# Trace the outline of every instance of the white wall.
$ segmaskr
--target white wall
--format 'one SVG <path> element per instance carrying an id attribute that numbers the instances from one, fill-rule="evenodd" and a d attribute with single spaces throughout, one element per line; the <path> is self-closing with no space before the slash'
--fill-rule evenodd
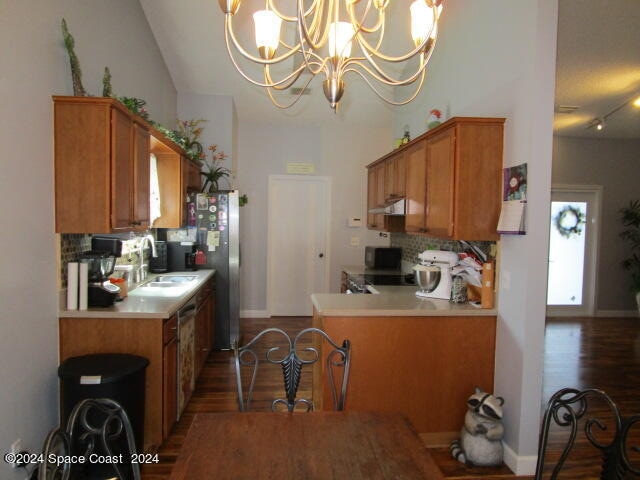
<path id="1" fill-rule="evenodd" d="M 347 219 L 351 216 L 366 217 L 366 165 L 390 150 L 392 145 L 391 128 L 377 127 L 362 128 L 351 124 L 347 128 L 341 123 L 322 125 L 302 124 L 295 126 L 273 123 L 266 124 L 241 120 L 239 124 L 238 142 L 238 183 L 240 191 L 248 195 L 250 203 L 241 209 L 242 253 L 241 292 L 241 310 L 254 312 L 259 316 L 267 307 L 266 291 L 267 219 L 267 204 L 262 200 L 267 198 L 268 176 L 272 174 L 286 174 L 286 164 L 294 161 L 314 164 L 316 174 L 332 177 L 330 260 L 331 292 L 339 292 L 340 266 L 362 264 L 364 260 L 364 245 L 388 244 L 388 240 L 365 228 L 347 228 Z M 360 238 L 360 247 L 349 246 L 352 235 Z"/>
<path id="2" fill-rule="evenodd" d="M 208 161 L 212 161 L 212 154 L 207 148 L 211 145 L 217 145 L 216 153 L 223 152 L 229 156 L 224 164 L 227 169 L 232 170 L 237 157 L 234 147 L 234 119 L 235 111 L 232 97 L 219 95 L 204 95 L 179 92 L 178 97 L 178 116 L 180 120 L 188 120 L 203 119 L 207 120 L 201 125 L 204 129 L 199 141 L 203 146 Z M 219 188 L 227 188 L 226 184 L 221 183 Z M 229 178 L 232 187 L 235 179 Z"/>
<path id="3" fill-rule="evenodd" d="M 34 451 L 40 450 L 47 431 L 57 424 L 58 402 L 57 385 L 58 346 L 57 311 L 57 256 L 53 217 L 53 173 L 52 94 L 71 95 L 73 91 L 67 54 L 63 46 L 60 23 L 64 16 L 75 40 L 85 88 L 94 95 L 101 95 L 103 67 L 110 66 L 114 93 L 145 98 L 153 120 L 166 122 L 175 118 L 176 93 L 139 4 L 129 0 L 55 0 L 0 1 L 0 65 L 0 115 L 3 120 L 0 137 L 3 148 L 0 158 L 0 221 L 6 232 L 0 239 L 0 249 L 3 253 L 0 265 L 0 324 L 3 332 L 0 339 L 0 452 L 7 452 L 15 438 L 22 438 L 24 446 Z M 0 477 L 4 479 L 24 479 L 24 471 L 12 471 L 6 463 L 0 461 Z"/>
<path id="4" fill-rule="evenodd" d="M 628 244 L 617 237 L 622 228 L 620 221 L 619 209 L 627 205 L 630 200 L 640 198 L 637 175 L 640 170 L 640 139 L 597 139 L 564 137 L 556 136 L 554 140 L 553 165 L 552 179 L 554 184 L 591 185 L 603 185 L 601 221 L 599 226 L 600 238 L 598 251 L 596 311 L 635 311 L 635 304 L 633 296 L 630 292 L 630 275 L 621 268 L 621 261 L 628 256 Z"/>
<path id="5" fill-rule="evenodd" d="M 545 314 L 548 220 L 550 188 L 557 10 L 557 0 L 522 0 L 515 2 L 508 0 L 461 0 L 445 3 L 440 37 L 423 91 L 415 103 L 398 110 L 394 130 L 397 137 L 401 135 L 403 125 L 409 124 L 413 138 L 423 131 L 426 117 L 431 108 L 441 108 L 449 116 L 506 116 L 504 166 L 528 163 L 527 236 L 503 236 L 500 245 L 499 311 L 496 356 L 495 392 L 505 398 L 506 462 L 519 474 L 532 473 L 536 456 L 541 395 L 542 360 Z"/>

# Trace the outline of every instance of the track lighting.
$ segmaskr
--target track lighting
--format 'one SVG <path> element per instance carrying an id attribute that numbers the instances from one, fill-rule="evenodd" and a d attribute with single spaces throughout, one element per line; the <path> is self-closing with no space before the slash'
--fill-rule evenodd
<path id="1" fill-rule="evenodd" d="M 595 118 L 587 125 L 587 129 L 594 128 L 598 131 L 603 131 L 606 127 L 605 121 L 611 116 L 626 106 L 630 104 L 636 107 L 640 108 L 640 97 L 636 93 L 634 96 L 618 106 L 606 114 L 599 118 Z"/>

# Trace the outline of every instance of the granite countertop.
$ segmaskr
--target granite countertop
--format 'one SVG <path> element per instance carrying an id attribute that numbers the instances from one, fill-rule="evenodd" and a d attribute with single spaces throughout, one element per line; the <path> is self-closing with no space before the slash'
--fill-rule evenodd
<path id="1" fill-rule="evenodd" d="M 159 289 L 158 295 L 139 295 L 135 293 L 135 289 L 131 289 L 128 296 L 122 301 L 116 302 L 113 306 L 104 308 L 92 307 L 86 310 L 66 310 L 66 295 L 61 295 L 61 307 L 58 316 L 65 318 L 168 318 L 187 302 L 199 288 L 203 286 L 216 272 L 212 269 L 202 269 L 197 271 L 179 272 L 172 272 L 160 274 L 150 274 L 145 281 L 149 281 L 159 275 L 175 274 L 184 275 L 195 275 L 199 277 L 184 290 L 180 290 L 179 294 L 172 296 L 166 295 L 171 292 L 163 292 L 164 289 Z"/>
<path id="2" fill-rule="evenodd" d="M 497 309 L 482 309 L 469 304 L 453 304 L 446 300 L 416 297 L 415 292 L 419 289 L 414 286 L 377 286 L 368 287 L 378 294 L 313 294 L 311 298 L 316 311 L 323 316 L 497 316 Z"/>

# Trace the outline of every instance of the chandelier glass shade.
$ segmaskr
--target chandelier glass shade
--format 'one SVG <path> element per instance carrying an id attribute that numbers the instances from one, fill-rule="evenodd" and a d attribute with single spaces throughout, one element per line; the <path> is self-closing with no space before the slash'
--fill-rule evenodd
<path id="1" fill-rule="evenodd" d="M 352 74 L 360 77 L 383 100 L 394 105 L 405 105 L 416 97 L 424 81 L 427 66 L 437 41 L 438 23 L 442 8 L 441 0 L 415 0 L 410 4 L 410 23 L 403 32 L 407 37 L 410 33 L 412 47 L 405 53 L 397 56 L 383 53 L 382 48 L 390 1 L 400 1 L 409 5 L 408 0 L 296 0 L 296 14 L 286 15 L 276 4 L 278 0 L 266 0 L 265 8 L 253 12 L 255 35 L 255 54 L 241 45 L 234 30 L 234 22 L 243 0 L 218 0 L 225 17 L 225 40 L 228 53 L 236 69 L 248 81 L 257 86 L 265 88 L 272 102 L 280 108 L 288 108 L 298 101 L 315 75 L 322 75 L 324 93 L 332 109 L 336 110 L 345 89 L 345 77 Z M 398 101 L 380 87 L 396 87 L 415 84 L 415 88 L 408 98 Z M 262 66 L 262 78 L 255 79 L 240 67 L 238 55 Z M 301 87 L 288 103 L 280 103 L 273 92 L 288 90 L 295 86 Z M 291 62 L 293 68 L 276 70 L 275 65 Z M 401 68 L 410 62 L 408 74 Z"/>

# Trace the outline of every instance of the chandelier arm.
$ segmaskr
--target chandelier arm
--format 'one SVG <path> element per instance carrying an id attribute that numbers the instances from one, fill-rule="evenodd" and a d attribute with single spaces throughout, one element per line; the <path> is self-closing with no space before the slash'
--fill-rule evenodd
<path id="1" fill-rule="evenodd" d="M 413 75 L 404 80 L 395 79 L 391 77 L 382 69 L 371 55 L 367 51 L 363 49 L 363 52 L 369 64 L 372 65 L 377 73 L 377 75 L 372 72 L 363 62 L 355 62 L 360 65 L 372 75 L 384 83 L 392 85 L 405 85 L 414 81 L 422 70 L 425 68 L 429 61 L 434 50 L 433 51 L 433 45 L 428 52 L 420 54 L 420 66 Z"/>
<path id="2" fill-rule="evenodd" d="M 287 86 L 279 86 L 271 87 L 275 90 L 282 91 L 280 90 L 285 90 L 289 88 L 297 81 L 300 76 L 300 74 L 298 74 L 295 80 L 292 82 Z M 313 80 L 314 76 L 309 76 L 309 78 L 305 81 L 301 88 L 303 90 L 308 87 L 308 86 L 312 80 Z M 265 67 L 265 79 L 271 80 L 270 73 L 268 67 Z"/>
<path id="3" fill-rule="evenodd" d="M 240 75 L 246 80 L 255 85 L 260 87 L 267 88 L 273 88 L 277 86 L 285 83 L 293 77 L 297 75 L 299 76 L 302 70 L 304 70 L 304 65 L 302 65 L 295 70 L 293 72 L 282 79 L 276 82 L 268 84 L 255 80 L 250 77 L 241 69 L 232 53 L 227 40 L 227 50 L 230 58 L 234 66 Z"/>
<path id="4" fill-rule="evenodd" d="M 362 49 L 364 54 L 367 55 L 366 51 L 370 53 L 374 56 L 385 61 L 393 63 L 398 63 L 406 61 L 422 51 L 424 51 L 429 41 L 433 42 L 429 46 L 428 51 L 431 52 L 434 48 L 438 37 L 432 39 L 428 35 L 423 42 L 414 49 L 404 55 L 396 57 L 383 54 L 371 46 L 365 39 L 358 35 L 358 42 Z"/>
<path id="5" fill-rule="evenodd" d="M 355 13 L 354 7 L 355 3 L 349 4 L 347 6 L 347 11 L 349 15 L 350 21 L 352 25 L 356 26 L 358 33 L 361 32 L 369 34 L 377 32 L 384 23 L 384 10 L 381 10 L 379 15 L 375 26 L 371 27 L 365 27 L 364 23 L 370 11 L 371 5 L 371 0 L 369 0 L 366 8 L 361 20 L 360 21 L 355 18 Z"/>
<path id="6" fill-rule="evenodd" d="M 298 17 L 299 16 L 288 16 L 283 14 L 277 9 L 273 0 L 267 0 L 267 7 L 273 11 L 276 15 L 284 21 L 289 22 L 296 22 Z M 314 0 L 310 6 L 304 13 L 304 17 L 306 17 L 315 10 L 317 6 L 322 0 Z"/>
<path id="7" fill-rule="evenodd" d="M 318 38 L 319 32 L 315 22 L 317 17 L 314 16 L 314 22 L 312 22 L 312 29 L 316 27 L 314 32 L 308 29 L 302 13 L 303 0 L 298 0 L 298 20 L 299 41 L 302 46 L 306 42 L 311 50 L 319 50 L 324 44 L 328 35 L 328 29 L 329 21 L 325 22 L 325 27 L 320 38 Z M 335 0 L 328 0 L 327 17 L 329 12 L 333 6 Z M 315 15 L 321 15 L 321 19 L 325 15 L 318 11 Z M 314 38 L 310 38 L 312 34 Z"/>
<path id="8" fill-rule="evenodd" d="M 266 87 L 265 89 L 272 103 L 277 107 L 281 109 L 286 109 L 291 107 L 297 103 L 300 99 L 304 93 L 305 88 L 313 77 L 310 77 L 309 81 L 305 85 L 295 97 L 289 104 L 280 104 L 275 98 L 271 89 Z"/>
<path id="9" fill-rule="evenodd" d="M 428 62 L 421 59 L 421 66 L 410 76 L 405 79 L 394 79 L 381 70 L 374 62 L 372 63 L 376 68 L 376 70 L 371 69 L 365 63 L 356 61 L 350 61 L 348 65 L 354 65 L 353 67 L 347 68 L 343 71 L 343 75 L 351 71 L 356 72 L 362 76 L 362 72 L 355 68 L 356 65 L 361 68 L 373 78 L 384 84 L 391 86 L 405 86 L 414 83 L 416 80 L 426 68 Z"/>
<path id="10" fill-rule="evenodd" d="M 233 28 L 231 20 L 231 15 L 228 13 L 225 22 L 225 39 L 228 51 L 231 57 L 229 39 L 230 36 L 233 45 L 243 57 L 256 63 L 263 65 L 276 64 L 294 55 L 299 50 L 299 46 L 291 49 L 287 52 L 277 57 L 270 59 L 264 59 L 254 56 L 249 53 L 241 46 L 236 37 Z"/>
<path id="11" fill-rule="evenodd" d="M 267 64 L 264 68 L 264 74 L 265 80 L 270 86 L 264 88 L 272 88 L 276 90 L 285 90 L 289 88 L 296 83 L 305 67 L 306 66 L 302 65 L 296 69 L 293 73 L 293 77 L 289 81 L 285 83 L 281 82 L 274 82 L 271 76 L 270 69 Z"/>
<path id="12" fill-rule="evenodd" d="M 431 35 L 437 27 L 438 21 L 437 10 L 435 6 L 431 9 L 434 9 L 434 22 L 428 34 L 422 42 L 412 50 L 405 54 L 397 57 L 386 55 L 380 52 L 369 44 L 364 37 L 360 36 L 357 37 L 359 44 L 364 52 L 365 50 L 369 52 L 374 56 L 388 62 L 397 63 L 405 61 L 414 56 L 421 51 L 423 51 L 431 40 L 428 50 L 432 52 L 437 41 L 437 33 L 432 40 Z"/>
<path id="13" fill-rule="evenodd" d="M 380 92 L 378 90 L 363 73 L 354 68 L 348 69 L 348 71 L 354 72 L 362 78 L 376 95 L 384 101 L 392 105 L 397 106 L 401 106 L 405 105 L 409 103 L 416 98 L 422 87 L 426 74 L 426 70 L 423 69 L 420 80 L 415 90 L 410 97 L 403 101 L 399 101 L 391 100 L 387 98 Z"/>

